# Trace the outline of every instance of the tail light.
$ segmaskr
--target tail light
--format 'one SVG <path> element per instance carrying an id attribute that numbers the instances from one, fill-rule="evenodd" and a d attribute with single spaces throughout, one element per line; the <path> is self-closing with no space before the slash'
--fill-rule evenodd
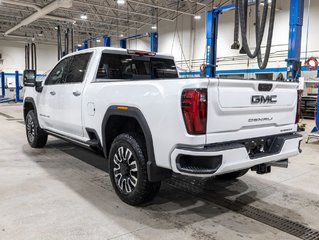
<path id="1" fill-rule="evenodd" d="M 182 111 L 185 124 L 188 133 L 193 135 L 206 134 L 207 116 L 207 89 L 185 89 L 182 94 Z"/>
<path id="2" fill-rule="evenodd" d="M 302 90 L 298 90 L 297 93 L 298 100 L 297 101 L 297 106 L 296 117 L 295 124 L 298 124 L 300 122 L 301 114 L 301 104 L 302 94 Z"/>

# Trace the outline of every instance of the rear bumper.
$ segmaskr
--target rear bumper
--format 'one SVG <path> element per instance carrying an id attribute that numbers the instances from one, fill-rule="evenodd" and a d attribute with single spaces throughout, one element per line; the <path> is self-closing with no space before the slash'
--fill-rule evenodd
<path id="1" fill-rule="evenodd" d="M 178 147 L 173 150 L 171 154 L 171 164 L 173 172 L 179 173 L 184 175 L 188 175 L 202 177 L 208 177 L 227 173 L 249 168 L 261 164 L 279 161 L 297 155 L 301 152 L 300 147 L 300 143 L 303 139 L 301 135 L 295 133 L 293 134 L 279 135 L 275 137 L 276 139 L 275 143 L 276 143 L 275 151 L 254 156 L 248 154 L 248 151 L 243 142 L 236 142 L 226 143 L 198 148 Z"/>

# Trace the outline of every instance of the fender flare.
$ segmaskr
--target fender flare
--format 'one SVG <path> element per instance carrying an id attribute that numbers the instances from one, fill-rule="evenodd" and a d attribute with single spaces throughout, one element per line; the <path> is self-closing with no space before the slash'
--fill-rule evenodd
<path id="1" fill-rule="evenodd" d="M 26 112 L 25 114 L 26 108 L 25 104 L 27 103 L 31 103 L 33 106 L 33 108 L 35 112 L 36 116 L 38 116 L 37 114 L 37 110 L 36 105 L 34 99 L 30 97 L 26 97 L 24 100 L 23 105 L 23 111 L 24 119 L 25 121 Z"/>
<path id="2" fill-rule="evenodd" d="M 146 142 L 147 155 L 148 159 L 147 164 L 147 172 L 149 181 L 155 182 L 163 180 L 172 176 L 172 171 L 169 169 L 158 167 L 156 164 L 152 136 L 151 131 L 145 118 L 141 111 L 135 107 L 130 107 L 126 110 L 118 109 L 117 106 L 110 106 L 107 110 L 104 116 L 102 124 L 102 142 L 104 155 L 108 160 L 108 155 L 106 143 L 107 131 L 106 127 L 109 119 L 112 116 L 121 116 L 134 118 L 139 124 L 142 129 Z"/>

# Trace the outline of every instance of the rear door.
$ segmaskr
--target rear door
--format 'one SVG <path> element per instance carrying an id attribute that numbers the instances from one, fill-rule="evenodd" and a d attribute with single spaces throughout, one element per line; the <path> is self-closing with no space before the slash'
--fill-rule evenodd
<path id="1" fill-rule="evenodd" d="M 217 133 L 224 137 L 219 141 L 228 141 L 254 137 L 265 136 L 274 134 L 278 134 L 295 130 L 295 123 L 297 104 L 297 83 L 283 82 L 271 82 L 265 81 L 245 80 L 211 79 L 208 91 L 208 110 L 207 133 L 209 142 L 215 142 Z"/>
<path id="2" fill-rule="evenodd" d="M 59 131 L 64 132 L 62 133 L 74 137 L 83 137 L 84 133 L 82 125 L 82 95 L 85 83 L 85 78 L 89 62 L 93 53 L 91 52 L 87 53 L 84 53 L 73 56 L 69 64 L 68 73 L 67 73 L 63 83 L 58 90 L 59 94 L 59 98 L 57 99 L 56 108 L 57 117 L 59 118 L 59 122 L 57 127 Z"/>

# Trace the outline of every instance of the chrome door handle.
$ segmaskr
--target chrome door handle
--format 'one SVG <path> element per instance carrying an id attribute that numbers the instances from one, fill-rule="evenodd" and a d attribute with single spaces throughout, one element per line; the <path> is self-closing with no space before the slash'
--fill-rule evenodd
<path id="1" fill-rule="evenodd" d="M 56 95 L 56 92 L 55 91 L 51 91 L 50 93 L 52 96 Z"/>
<path id="2" fill-rule="evenodd" d="M 80 96 L 81 94 L 81 92 L 77 91 L 73 92 L 73 95 L 76 96 Z"/>

